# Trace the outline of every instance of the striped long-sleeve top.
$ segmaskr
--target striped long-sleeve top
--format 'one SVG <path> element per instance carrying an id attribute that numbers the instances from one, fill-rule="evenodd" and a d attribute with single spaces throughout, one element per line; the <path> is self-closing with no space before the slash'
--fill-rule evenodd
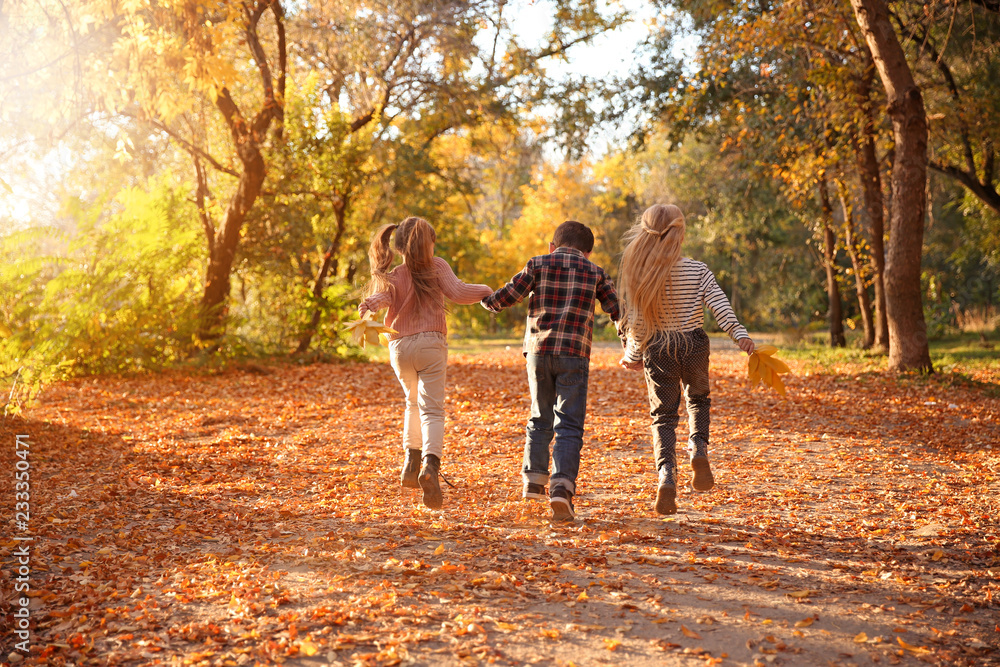
<path id="1" fill-rule="evenodd" d="M 658 322 L 656 330 L 687 332 L 702 328 L 704 324 L 704 305 L 708 306 L 720 327 L 735 341 L 749 337 L 747 331 L 739 322 L 727 297 L 718 284 L 714 275 L 704 263 L 683 256 L 678 262 L 671 275 L 670 287 L 661 295 L 662 312 L 675 312 L 678 325 L 672 326 L 666 321 Z M 635 340 L 628 336 L 624 361 L 631 363 L 642 359 L 642 352 Z"/>
<path id="2" fill-rule="evenodd" d="M 437 332 L 448 334 L 444 308 L 429 308 L 419 311 L 408 306 L 414 294 L 411 275 L 408 267 L 404 264 L 395 267 L 389 274 L 392 290 L 377 293 L 362 301 L 358 311 L 363 315 L 367 310 L 376 311 L 388 307 L 385 324 L 398 332 L 387 336 L 391 340 L 425 332 Z M 458 279 L 446 260 L 435 256 L 433 262 L 436 269 L 441 289 L 445 297 L 455 303 L 467 305 L 477 303 L 494 292 L 490 287 L 480 284 L 468 284 Z"/>

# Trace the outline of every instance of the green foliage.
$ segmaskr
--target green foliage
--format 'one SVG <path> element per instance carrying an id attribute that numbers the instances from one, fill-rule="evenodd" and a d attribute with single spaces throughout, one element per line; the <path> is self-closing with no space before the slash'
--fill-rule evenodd
<path id="1" fill-rule="evenodd" d="M 788 328 L 802 328 L 825 312 L 824 295 L 816 258 L 808 251 L 811 235 L 797 211 L 790 209 L 775 185 L 734 151 L 720 152 L 718 143 L 690 141 L 675 145 L 658 134 L 648 138 L 643 149 L 633 155 L 611 156 L 607 162 L 617 162 L 613 168 L 598 168 L 605 175 L 604 194 L 608 201 L 633 202 L 624 209 L 635 211 L 623 219 L 615 212 L 604 220 L 611 238 L 620 238 L 622 232 L 645 207 L 656 202 L 674 202 L 685 212 L 687 226 L 683 253 L 707 264 L 732 302 L 741 321 L 751 328 L 773 331 Z M 705 324 L 713 327 L 710 315 Z"/>

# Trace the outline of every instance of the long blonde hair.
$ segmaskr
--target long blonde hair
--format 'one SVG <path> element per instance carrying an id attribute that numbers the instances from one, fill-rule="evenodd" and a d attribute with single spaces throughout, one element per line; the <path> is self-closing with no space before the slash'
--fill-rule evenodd
<path id="1" fill-rule="evenodd" d="M 365 291 L 366 295 L 395 290 L 388 276 L 395 256 L 399 254 L 410 273 L 413 287 L 412 300 L 400 306 L 399 312 L 412 308 L 444 308 L 443 296 L 434 263 L 434 246 L 436 235 L 433 228 L 425 219 L 412 216 L 397 224 L 385 224 L 374 233 L 368 253 L 371 270 L 371 279 Z M 392 235 L 395 234 L 394 242 L 390 245 Z"/>
<path id="2" fill-rule="evenodd" d="M 672 347 L 674 337 L 670 334 L 680 326 L 669 297 L 672 290 L 671 275 L 681 256 L 681 248 L 685 233 L 685 219 L 678 206 L 658 204 L 647 208 L 639 219 L 624 235 L 623 241 L 626 245 L 619 265 L 620 300 L 623 327 L 631 332 L 631 336 L 643 350 L 652 342 L 663 342 L 669 351 Z"/>

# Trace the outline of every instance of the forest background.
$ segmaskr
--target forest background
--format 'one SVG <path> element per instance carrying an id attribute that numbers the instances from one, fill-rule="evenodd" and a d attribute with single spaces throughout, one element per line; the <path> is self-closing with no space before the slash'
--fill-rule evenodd
<path id="1" fill-rule="evenodd" d="M 687 254 L 708 263 L 749 329 L 871 351 L 884 367 L 930 369 L 927 341 L 966 332 L 988 345 L 1000 321 L 1000 199 L 994 154 L 1000 139 L 1000 6 L 993 0 L 962 2 L 787 0 L 747 4 L 713 0 L 661 1 L 645 6 L 592 1 L 340 2 L 83 0 L 72 2 L 4 0 L 0 5 L 0 364 L 8 410 L 16 408 L 45 382 L 67 375 L 142 371 L 255 357 L 295 356 L 306 361 L 359 354 L 343 334 L 368 273 L 366 250 L 373 229 L 415 214 L 430 220 L 438 234 L 437 250 L 464 280 L 499 287 L 533 255 L 545 252 L 553 227 L 566 218 L 584 221 L 598 236 L 594 260 L 615 275 L 621 235 L 647 205 L 674 202 L 688 214 Z M 632 53 L 607 53 L 632 63 L 615 76 L 565 68 L 587 43 L 623 31 L 636 37 Z M 496 315 L 463 306 L 449 313 L 451 331 L 468 336 L 512 337 L 520 331 L 523 309 Z M 892 253 L 910 242 L 909 288 L 892 285 L 907 263 Z M 924 152 L 908 150 L 907 129 L 923 124 Z M 867 19 L 889 26 L 879 42 Z M 904 345 L 890 331 L 910 333 Z"/>

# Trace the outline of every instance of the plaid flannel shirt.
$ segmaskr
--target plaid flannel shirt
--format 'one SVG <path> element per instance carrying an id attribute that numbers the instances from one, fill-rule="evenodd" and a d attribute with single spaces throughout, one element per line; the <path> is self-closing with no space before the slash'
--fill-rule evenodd
<path id="1" fill-rule="evenodd" d="M 552 253 L 531 258 L 523 269 L 506 284 L 480 303 L 494 313 L 516 304 L 528 296 L 528 310 L 523 349 L 523 354 L 576 356 L 590 358 L 596 299 L 614 322 L 619 319 L 618 297 L 613 282 L 602 268 L 591 262 L 578 249 L 559 247 Z"/>

